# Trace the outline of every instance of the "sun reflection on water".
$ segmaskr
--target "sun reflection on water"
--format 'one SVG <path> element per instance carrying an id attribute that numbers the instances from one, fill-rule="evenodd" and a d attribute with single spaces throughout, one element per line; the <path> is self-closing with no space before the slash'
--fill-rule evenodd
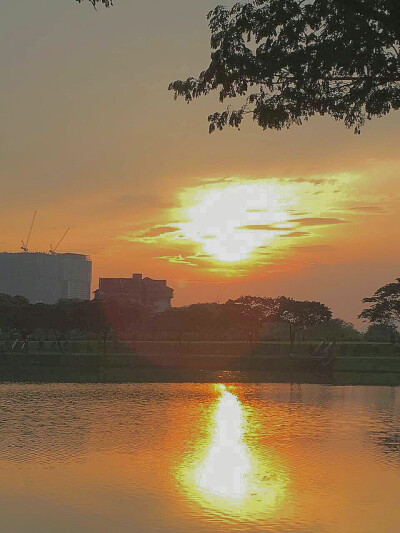
<path id="1" fill-rule="evenodd" d="M 223 388 L 215 415 L 215 425 L 213 439 L 207 457 L 197 470 L 195 475 L 197 485 L 204 491 L 228 498 L 241 498 L 246 494 L 247 484 L 247 476 L 250 470 L 249 454 L 243 441 L 243 418 L 242 407 L 237 397 Z"/>
<path id="2" fill-rule="evenodd" d="M 223 385 L 216 385 L 219 396 L 215 408 L 210 416 L 206 443 L 201 436 L 195 444 L 195 459 L 186 459 L 180 468 L 178 476 L 186 494 L 190 499 L 210 511 L 220 514 L 226 514 L 239 520 L 254 520 L 273 516 L 284 500 L 289 481 L 287 472 L 279 458 L 267 449 L 260 449 L 254 444 L 249 444 L 248 440 L 257 429 L 250 421 L 251 410 L 245 408 L 236 394 Z"/>

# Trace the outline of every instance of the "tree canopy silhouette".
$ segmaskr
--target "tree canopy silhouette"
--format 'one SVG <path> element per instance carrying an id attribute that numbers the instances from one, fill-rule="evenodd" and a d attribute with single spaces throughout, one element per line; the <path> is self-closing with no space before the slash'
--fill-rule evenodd
<path id="1" fill-rule="evenodd" d="M 276 315 L 279 304 L 277 304 L 277 299 L 247 295 L 239 297 L 235 300 L 228 300 L 223 307 L 223 311 L 230 323 L 243 332 L 244 332 L 250 344 L 251 353 L 253 353 L 253 344 L 257 337 L 262 326 L 273 319 Z"/>
<path id="2" fill-rule="evenodd" d="M 296 338 L 296 334 L 301 331 L 313 326 L 326 323 L 330 321 L 332 317 L 332 312 L 326 305 L 316 301 L 299 301 L 282 296 L 276 300 L 279 302 L 279 308 L 277 314 L 277 320 L 288 324 L 289 328 L 290 342 L 290 353 L 293 353 L 294 343 Z"/>
<path id="3" fill-rule="evenodd" d="M 113 5 L 113 0 L 87 0 L 95 7 L 95 9 L 97 4 L 101 3 L 105 5 L 105 7 L 109 7 Z M 81 3 L 85 0 L 75 0 L 79 3 Z"/>
<path id="4" fill-rule="evenodd" d="M 213 113 L 208 117 L 210 132 L 230 126 L 239 128 L 245 115 L 250 114 L 259 127 L 278 130 L 302 123 L 314 115 L 330 115 L 358 133 L 366 120 L 382 116 L 400 107 L 400 2 L 396 0 L 254 0 L 244 3 L 237 3 L 230 9 L 219 5 L 208 14 L 212 50 L 210 66 L 197 77 L 171 83 L 168 88 L 188 102 L 217 90 L 221 102 L 238 96 L 241 101 L 236 110 L 228 106 L 225 111 Z"/>
<path id="5" fill-rule="evenodd" d="M 400 278 L 397 278 L 395 282 L 387 284 L 376 291 L 372 297 L 366 298 L 363 299 L 363 303 L 373 304 L 369 307 L 364 309 L 359 316 L 359 318 L 370 321 L 370 322 L 379 324 L 394 325 L 400 320 Z"/>

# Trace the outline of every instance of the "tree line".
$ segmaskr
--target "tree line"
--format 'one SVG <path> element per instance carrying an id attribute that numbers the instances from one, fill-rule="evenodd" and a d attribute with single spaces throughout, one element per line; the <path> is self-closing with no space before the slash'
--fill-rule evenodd
<path id="1" fill-rule="evenodd" d="M 338 318 L 332 318 L 332 312 L 325 304 L 315 301 L 301 301 L 282 296 L 274 298 L 247 295 L 221 303 L 200 303 L 168 309 L 161 313 L 153 314 L 150 309 L 128 300 L 61 300 L 55 304 L 31 304 L 25 297 L 0 294 L 0 333 L 3 341 L 20 342 L 27 350 L 31 340 L 43 339 L 56 341 L 60 351 L 65 350 L 69 341 L 76 339 L 97 339 L 103 341 L 104 351 L 110 339 L 135 341 L 142 338 L 158 340 L 177 340 L 181 346 L 186 337 L 198 340 L 247 340 L 251 353 L 257 340 L 281 340 L 290 342 L 290 354 L 294 349 L 295 340 L 312 341 L 353 341 L 398 342 L 397 324 L 400 318 L 400 278 L 394 282 L 378 289 L 372 297 L 362 300 L 368 305 L 359 317 L 371 323 L 365 335 L 358 332 L 353 325 Z"/>

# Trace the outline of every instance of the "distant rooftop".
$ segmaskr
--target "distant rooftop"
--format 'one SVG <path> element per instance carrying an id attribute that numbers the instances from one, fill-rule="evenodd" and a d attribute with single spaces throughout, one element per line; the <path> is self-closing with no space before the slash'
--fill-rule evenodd
<path id="1" fill-rule="evenodd" d="M 170 306 L 174 293 L 173 289 L 167 286 L 167 280 L 155 280 L 148 277 L 143 278 L 142 274 L 136 273 L 129 278 L 99 278 L 99 287 L 95 292 L 95 298 L 116 298 L 127 299 L 153 308 L 155 312 L 161 311 Z"/>

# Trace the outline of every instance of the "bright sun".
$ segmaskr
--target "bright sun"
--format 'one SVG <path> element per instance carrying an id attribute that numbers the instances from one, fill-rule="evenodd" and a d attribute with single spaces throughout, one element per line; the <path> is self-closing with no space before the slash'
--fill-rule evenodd
<path id="1" fill-rule="evenodd" d="M 290 227 L 288 209 L 294 202 L 284 198 L 282 186 L 275 183 L 264 183 L 257 182 L 244 184 L 233 184 L 202 190 L 199 196 L 186 211 L 187 221 L 180 226 L 185 237 L 202 245 L 204 253 L 213 257 L 219 261 L 232 263 L 247 260 L 254 250 L 272 240 L 278 234 L 280 229 Z"/>

